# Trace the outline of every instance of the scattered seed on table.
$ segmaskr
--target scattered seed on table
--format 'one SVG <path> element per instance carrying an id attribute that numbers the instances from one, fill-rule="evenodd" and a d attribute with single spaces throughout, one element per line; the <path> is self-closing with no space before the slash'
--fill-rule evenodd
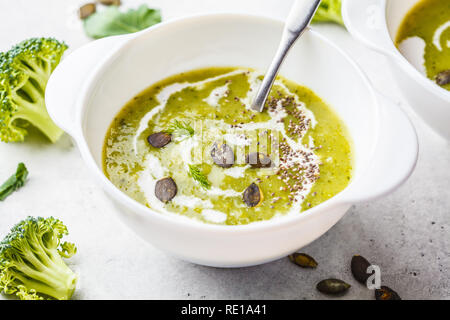
<path id="1" fill-rule="evenodd" d="M 352 257 L 351 264 L 351 271 L 355 279 L 359 282 L 365 285 L 367 282 L 367 280 L 371 274 L 368 274 L 367 271 L 370 265 L 371 265 L 368 261 L 368 260 L 363 257 L 359 255 L 355 255 Z"/>
<path id="2" fill-rule="evenodd" d="M 121 4 L 121 0 L 96 0 L 100 3 L 104 5 L 110 6 L 111 5 L 120 6 Z"/>
<path id="3" fill-rule="evenodd" d="M 319 265 L 318 264 L 314 258 L 306 254 L 302 253 L 294 253 L 290 255 L 287 257 L 291 260 L 290 261 L 299 266 L 303 268 L 315 268 Z"/>
<path id="4" fill-rule="evenodd" d="M 347 283 L 341 280 L 331 278 L 333 279 L 326 279 L 319 282 L 316 287 L 318 291 L 322 292 L 322 293 L 334 295 L 344 293 L 352 286 Z"/>
<path id="5" fill-rule="evenodd" d="M 381 286 L 380 289 L 376 289 L 375 292 L 375 299 L 378 300 L 401 300 L 401 299 L 397 292 L 386 286 Z"/>
<path id="6" fill-rule="evenodd" d="M 80 7 L 79 11 L 79 15 L 80 19 L 85 19 L 96 12 L 96 4 L 94 3 L 88 3 Z"/>

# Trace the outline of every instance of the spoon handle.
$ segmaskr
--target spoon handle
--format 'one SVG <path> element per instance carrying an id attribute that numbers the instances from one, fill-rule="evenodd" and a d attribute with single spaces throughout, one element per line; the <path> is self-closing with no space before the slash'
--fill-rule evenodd
<path id="1" fill-rule="evenodd" d="M 290 12 L 285 24 L 280 44 L 273 60 L 252 103 L 251 108 L 256 111 L 262 112 L 267 98 L 277 75 L 280 67 L 288 53 L 290 49 L 299 37 L 301 36 L 308 26 L 314 15 L 319 5 L 321 0 L 296 0 Z"/>

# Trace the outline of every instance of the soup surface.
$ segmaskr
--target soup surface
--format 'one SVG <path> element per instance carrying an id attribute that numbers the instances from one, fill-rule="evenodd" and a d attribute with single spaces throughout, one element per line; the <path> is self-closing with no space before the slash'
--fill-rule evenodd
<path id="1" fill-rule="evenodd" d="M 423 64 L 427 77 L 435 81 L 445 89 L 450 90 L 450 0 L 423 0 L 413 7 L 405 17 L 399 29 L 396 40 L 396 44 L 400 51 L 409 50 L 402 48 L 407 48 L 410 44 L 414 47 L 418 47 L 422 49 L 423 53 Z"/>
<path id="2" fill-rule="evenodd" d="M 210 223 L 233 225 L 247 224 L 289 214 L 297 214 L 332 197 L 344 189 L 351 179 L 352 159 L 350 141 L 344 124 L 322 100 L 310 90 L 280 77 L 276 82 L 262 114 L 250 110 L 251 100 L 262 79 L 262 75 L 254 70 L 243 68 L 206 68 L 179 74 L 156 83 L 130 101 L 115 118 L 105 138 L 103 161 L 105 174 L 120 190 L 139 202 L 163 214 L 177 214 Z"/>

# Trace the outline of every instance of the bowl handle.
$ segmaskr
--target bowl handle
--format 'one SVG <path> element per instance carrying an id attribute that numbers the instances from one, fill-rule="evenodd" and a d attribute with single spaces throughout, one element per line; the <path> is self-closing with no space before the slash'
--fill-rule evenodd
<path id="1" fill-rule="evenodd" d="M 386 0 L 344 0 L 342 4 L 342 13 L 345 25 L 352 36 L 367 46 L 385 55 L 392 56 L 394 51 L 396 53 L 395 47 L 390 37 L 387 29 L 386 16 Z"/>
<path id="2" fill-rule="evenodd" d="M 59 127 L 72 136 L 74 136 L 78 127 L 76 123 L 76 113 L 75 106 L 77 101 L 80 96 L 83 86 L 88 78 L 100 63 L 101 61 L 122 44 L 126 37 L 122 36 L 114 36 L 91 42 L 74 51 L 59 64 L 52 74 L 46 86 L 45 98 L 47 111 L 52 119 Z"/>
<path id="3" fill-rule="evenodd" d="M 417 135 L 414 127 L 406 114 L 392 101 L 381 94 L 377 94 L 381 106 L 380 117 L 379 138 L 375 150 L 371 164 L 362 175 L 351 183 L 355 185 L 347 194 L 343 195 L 344 202 L 352 203 L 366 201 L 381 197 L 390 193 L 406 181 L 413 171 L 417 162 L 419 148 Z"/>

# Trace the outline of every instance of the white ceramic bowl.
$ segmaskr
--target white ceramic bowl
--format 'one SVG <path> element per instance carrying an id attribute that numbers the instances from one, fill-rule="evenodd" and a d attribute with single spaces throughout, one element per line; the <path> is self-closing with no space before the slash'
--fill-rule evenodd
<path id="1" fill-rule="evenodd" d="M 387 56 L 390 62 L 392 71 L 404 96 L 415 111 L 427 124 L 446 139 L 450 140 L 450 92 L 439 86 L 429 79 L 415 67 L 398 51 L 393 42 L 403 19 L 411 8 L 421 0 L 344 0 L 342 8 L 345 24 L 350 33 L 369 47 Z M 407 51 L 407 55 L 414 56 L 418 53 Z M 412 46 L 412 50 L 417 49 Z"/>
<path id="2" fill-rule="evenodd" d="M 102 148 L 106 132 L 112 120 L 126 102 L 153 83 L 176 73 L 206 66 L 244 66 L 264 70 L 270 62 L 282 33 L 283 23 L 265 18 L 244 15 L 219 14 L 192 17 L 166 22 L 133 35 L 108 38 L 93 42 L 79 49 L 66 58 L 53 73 L 46 90 L 46 102 L 51 118 L 74 138 L 86 163 L 99 183 L 117 206 L 120 218 L 137 233 L 154 245 L 182 259 L 209 266 L 234 267 L 260 264 L 286 256 L 316 239 L 332 227 L 355 202 L 366 201 L 390 192 L 407 179 L 415 166 L 418 149 L 415 131 L 407 117 L 394 105 L 377 95 L 360 69 L 338 48 L 324 37 L 313 31 L 306 32 L 292 50 L 281 71 L 284 76 L 310 88 L 334 107 L 347 125 L 354 140 L 355 164 L 353 181 L 344 191 L 328 201 L 304 213 L 275 220 L 240 226 L 227 226 L 211 225 L 187 219 L 180 219 L 157 213 L 133 200 L 116 188 L 102 173 Z"/>

